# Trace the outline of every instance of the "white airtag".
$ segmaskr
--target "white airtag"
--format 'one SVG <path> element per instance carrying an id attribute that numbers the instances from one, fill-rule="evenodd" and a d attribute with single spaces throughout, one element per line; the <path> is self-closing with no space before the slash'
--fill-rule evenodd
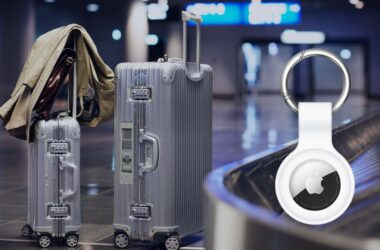
<path id="1" fill-rule="evenodd" d="M 332 143 L 332 107 L 331 103 L 317 103 L 299 103 L 298 107 L 299 111 L 299 139 L 297 148 L 286 157 L 282 163 L 276 175 L 275 186 L 277 198 L 280 204 L 286 213 L 294 219 L 303 223 L 315 225 L 328 223 L 334 220 L 343 214 L 351 203 L 354 194 L 355 184 L 353 173 L 349 164 L 335 149 Z"/>

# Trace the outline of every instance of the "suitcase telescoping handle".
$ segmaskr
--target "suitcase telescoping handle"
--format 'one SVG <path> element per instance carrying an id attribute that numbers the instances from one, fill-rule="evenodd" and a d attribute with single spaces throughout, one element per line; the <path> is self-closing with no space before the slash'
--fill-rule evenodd
<path id="1" fill-rule="evenodd" d="M 140 170 L 141 174 L 146 173 L 152 172 L 153 171 L 158 167 L 159 157 L 159 144 L 158 139 L 148 133 L 144 133 L 143 130 L 140 130 L 140 142 L 142 142 L 146 141 L 151 143 L 152 147 L 151 152 L 145 152 L 145 161 L 144 163 L 140 163 Z"/>
<path id="2" fill-rule="evenodd" d="M 74 61 L 73 70 L 73 76 L 72 93 L 73 97 L 72 110 L 72 117 L 75 119 L 77 119 L 77 63 L 78 62 Z M 74 46 L 74 49 L 76 49 L 76 43 Z"/>
<path id="3" fill-rule="evenodd" d="M 196 22 L 196 59 L 197 69 L 199 73 L 201 71 L 200 66 L 200 24 L 202 21 L 202 17 L 196 14 L 184 11 L 182 11 L 183 32 L 183 43 L 182 50 L 183 48 L 182 54 L 184 63 L 186 64 L 187 60 L 187 21 L 191 20 Z"/>
<path id="4" fill-rule="evenodd" d="M 70 191 L 67 191 L 65 186 L 65 189 L 62 194 L 62 198 L 64 199 L 69 197 L 72 196 L 77 193 L 78 189 L 79 181 L 79 168 L 74 164 L 63 161 L 63 158 L 61 158 L 61 165 L 63 169 L 71 169 L 73 173 L 73 185 Z"/>
<path id="5" fill-rule="evenodd" d="M 71 114 L 74 119 L 77 119 L 77 58 L 73 63 L 73 80 L 71 85 L 71 89 L 68 93 L 68 109 L 71 110 Z M 74 44 L 73 49 L 76 53 L 76 39 L 74 39 Z M 72 105 L 70 109 L 70 104 Z"/>

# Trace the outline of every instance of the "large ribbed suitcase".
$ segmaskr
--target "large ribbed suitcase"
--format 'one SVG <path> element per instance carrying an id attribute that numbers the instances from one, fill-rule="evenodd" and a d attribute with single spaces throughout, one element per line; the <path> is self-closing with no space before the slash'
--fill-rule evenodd
<path id="1" fill-rule="evenodd" d="M 34 121 L 31 128 L 32 139 L 28 144 L 28 211 L 27 224 L 22 227 L 21 232 L 23 236 L 28 237 L 36 234 L 38 244 L 42 247 L 49 247 L 53 238 L 65 238 L 66 244 L 70 247 L 74 247 L 78 244 L 79 234 L 81 227 L 80 194 L 80 126 L 76 118 L 76 96 L 76 87 L 77 89 L 75 66 L 72 92 L 72 102 L 71 111 L 57 113 L 48 119 L 43 119 L 39 118 Z"/>
<path id="2" fill-rule="evenodd" d="M 183 16 L 184 28 L 184 55 L 186 55 L 186 21 L 190 19 L 197 21 L 197 63 L 184 63 L 187 59 L 161 59 L 157 62 L 141 63 L 123 63 L 116 66 L 117 86 L 115 121 L 115 166 L 114 225 L 115 231 L 114 242 L 118 248 L 126 248 L 133 240 L 165 243 L 166 248 L 172 250 L 180 248 L 180 238 L 201 231 L 203 227 L 202 212 L 202 182 L 211 169 L 212 113 L 212 69 L 207 65 L 199 65 L 199 41 L 200 17 L 184 12 Z"/>

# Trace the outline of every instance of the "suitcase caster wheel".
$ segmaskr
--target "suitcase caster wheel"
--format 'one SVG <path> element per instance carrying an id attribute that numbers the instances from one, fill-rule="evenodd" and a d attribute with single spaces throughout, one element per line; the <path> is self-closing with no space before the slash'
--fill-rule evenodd
<path id="1" fill-rule="evenodd" d="M 166 239 L 165 244 L 165 248 L 168 250 L 178 250 L 180 248 L 181 242 L 179 237 L 174 235 L 172 236 L 170 236 Z"/>
<path id="2" fill-rule="evenodd" d="M 50 236 L 46 234 L 41 234 L 43 235 L 38 236 L 38 243 L 40 247 L 45 248 L 49 247 L 51 243 L 51 238 Z"/>
<path id="3" fill-rule="evenodd" d="M 114 244 L 119 248 L 127 248 L 127 247 L 129 244 L 130 243 L 129 238 L 127 234 L 123 232 L 116 232 L 114 236 Z"/>
<path id="4" fill-rule="evenodd" d="M 27 237 L 31 237 L 33 233 L 33 230 L 31 226 L 27 224 L 25 225 L 21 228 L 21 232 L 22 236 Z"/>
<path id="5" fill-rule="evenodd" d="M 79 239 L 78 235 L 76 234 L 68 234 L 65 238 L 66 245 L 69 247 L 74 247 L 78 245 Z"/>

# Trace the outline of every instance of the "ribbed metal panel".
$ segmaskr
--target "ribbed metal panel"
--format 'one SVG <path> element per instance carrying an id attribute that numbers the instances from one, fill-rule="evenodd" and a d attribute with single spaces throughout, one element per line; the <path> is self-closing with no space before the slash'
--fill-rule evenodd
<path id="1" fill-rule="evenodd" d="M 195 82 L 190 80 L 186 75 L 187 71 L 183 64 L 166 62 L 164 63 L 131 63 L 121 64 L 117 66 L 118 88 L 115 121 L 115 229 L 130 230 L 133 239 L 144 240 L 151 240 L 152 233 L 179 228 L 180 235 L 187 235 L 200 231 L 202 227 L 202 183 L 207 174 L 211 170 L 212 84 L 212 74 L 210 66 L 202 65 L 204 77 L 201 81 Z M 153 172 L 141 176 L 137 173 L 139 168 L 138 159 L 134 163 L 134 179 L 133 184 L 120 184 L 120 166 L 121 162 L 120 137 L 120 122 L 133 122 L 135 138 L 134 142 L 135 158 L 139 157 L 139 149 L 138 130 L 143 129 L 147 132 L 156 136 L 159 141 L 159 167 Z M 139 104 L 128 102 L 128 88 L 136 85 L 152 87 L 152 99 L 150 103 Z M 130 218 L 129 208 L 132 203 L 148 204 L 152 206 L 151 220 L 136 220 Z M 137 81 L 133 78 L 136 72 L 141 72 L 147 70 L 147 77 L 145 82 Z"/>
<path id="2" fill-rule="evenodd" d="M 211 155 L 212 107 L 212 76 L 210 67 L 202 65 L 202 70 L 204 73 L 204 77 L 202 81 L 198 82 L 191 81 L 186 77 L 185 72 L 181 72 L 181 75 L 175 85 L 175 92 L 173 100 L 173 107 L 175 107 L 174 116 L 173 115 L 175 130 L 175 188 L 175 194 L 176 204 L 175 219 L 181 227 L 181 234 L 187 235 L 199 231 L 202 227 L 202 201 L 203 197 L 202 184 L 207 174 L 211 169 Z"/>

